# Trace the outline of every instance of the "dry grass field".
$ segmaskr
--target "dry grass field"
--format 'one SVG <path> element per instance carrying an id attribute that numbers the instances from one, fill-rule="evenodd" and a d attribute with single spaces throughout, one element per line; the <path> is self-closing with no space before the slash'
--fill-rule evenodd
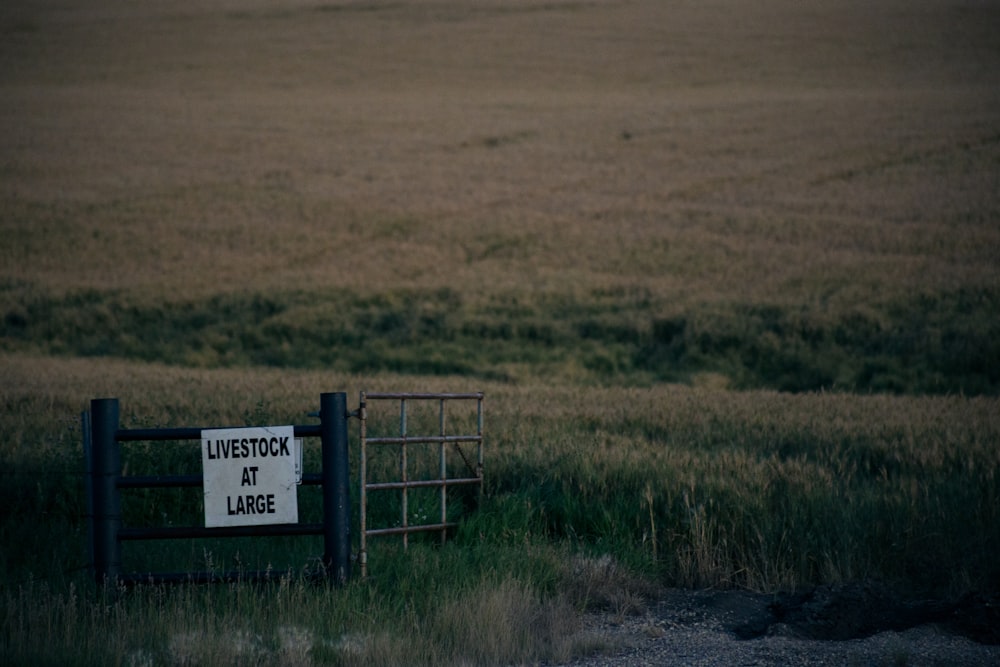
<path id="1" fill-rule="evenodd" d="M 116 289 L 174 299 L 241 290 L 436 288 L 449 284 L 475 296 L 506 289 L 575 291 L 640 286 L 665 303 L 723 299 L 855 302 L 886 291 L 997 286 L 1000 11 L 990 2 L 944 0 L 853 2 L 483 1 L 311 2 L 237 0 L 230 2 L 47 2 L 10 0 L 0 12 L 0 100 L 4 298 L 16 289 Z"/>
<path id="2" fill-rule="evenodd" d="M 627 616 L 659 585 L 769 590 L 872 579 L 940 599 L 998 592 L 1000 330 L 1000 4 L 987 0 L 179 0 L 5 0 L 0 6 L 0 481 L 0 662 L 103 664 L 500 664 L 558 662 L 609 647 L 581 634 L 576 612 L 599 608 Z M 487 394 L 487 499 L 445 550 L 418 544 L 405 559 L 390 547 L 372 557 L 375 577 L 331 597 L 289 577 L 276 588 L 158 589 L 127 595 L 96 591 L 87 577 L 78 417 L 89 397 L 119 395 L 129 424 L 239 423 L 258 417 L 297 422 L 319 392 L 364 389 L 484 389 Z M 135 513 L 186 522 L 188 506 L 146 498 Z"/>
<path id="3" fill-rule="evenodd" d="M 115 354 L 199 365 L 337 363 L 309 347 L 371 348 L 343 366 L 344 371 L 431 370 L 517 379 L 537 374 L 645 381 L 714 373 L 737 386 L 993 393 L 998 385 L 996 330 L 1000 189 L 1000 17 L 989 2 L 609 2 L 160 2 L 140 9 L 131 3 L 14 2 L 0 10 L 2 277 L 5 346 L 74 354 Z M 444 333 L 455 344 L 430 366 L 384 351 L 409 345 L 424 357 Z M 264 326 L 237 353 L 231 324 L 246 319 Z M 202 335 L 163 310 L 201 310 Z M 379 338 L 373 318 L 391 328 L 412 330 Z M 497 351 L 488 359 L 476 354 L 484 337 Z M 904 369 L 926 363 L 931 370 L 915 380 Z M 165 318 L 177 324 L 169 331 L 148 321 Z M 574 352 L 552 355 L 539 341 Z M 349 332 L 319 339 L 316 330 Z"/>

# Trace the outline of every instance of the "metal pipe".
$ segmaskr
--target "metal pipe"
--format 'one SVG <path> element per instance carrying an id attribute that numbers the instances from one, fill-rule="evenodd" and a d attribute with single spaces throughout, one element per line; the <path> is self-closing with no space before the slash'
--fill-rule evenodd
<path id="1" fill-rule="evenodd" d="M 481 481 L 484 475 L 483 464 L 484 466 L 483 447 L 483 405 L 484 395 L 480 392 L 477 402 L 477 433 L 478 437 L 477 456 L 477 468 L 475 474 Z M 482 505 L 483 488 L 481 483 L 478 494 L 478 505 Z"/>
<path id="2" fill-rule="evenodd" d="M 141 476 L 137 475 L 118 478 L 116 485 L 118 489 L 139 488 L 190 488 L 203 486 L 203 474 L 191 474 L 189 475 L 149 475 Z"/>
<path id="3" fill-rule="evenodd" d="M 405 397 L 400 399 L 400 436 L 402 441 L 400 445 L 400 463 L 401 481 L 405 483 L 408 481 L 407 469 L 408 465 L 407 456 L 407 424 L 406 403 L 407 399 Z M 401 487 L 401 526 L 405 529 L 408 525 L 408 497 L 407 486 Z M 404 531 L 403 536 L 403 547 L 405 551 L 408 547 L 408 535 Z"/>
<path id="4" fill-rule="evenodd" d="M 367 399 L 377 400 L 382 399 L 436 399 L 440 398 L 447 399 L 481 399 L 484 392 L 462 393 L 436 392 L 366 392 Z"/>
<path id="5" fill-rule="evenodd" d="M 360 423 L 360 451 L 359 466 L 360 488 L 359 500 L 360 504 L 359 513 L 360 532 L 359 537 L 359 554 L 358 559 L 362 579 L 367 578 L 367 488 L 367 478 L 366 425 L 367 421 L 366 392 L 362 391 L 360 395 L 359 411 Z"/>
<path id="6" fill-rule="evenodd" d="M 93 457 L 91 418 L 89 411 L 85 410 L 81 414 L 81 427 L 85 468 L 84 481 L 85 489 L 86 511 L 87 527 L 88 563 L 94 564 L 94 520 L 93 467 L 92 461 Z"/>
<path id="7" fill-rule="evenodd" d="M 286 536 L 325 535 L 325 524 L 296 524 L 256 525 L 206 528 L 197 526 L 180 527 L 172 526 L 137 528 L 122 528 L 119 532 L 118 541 L 187 539 L 208 538 L 269 537 Z"/>
<path id="8" fill-rule="evenodd" d="M 202 427 L 180 427 L 177 428 L 117 429 L 115 436 L 119 442 L 134 441 L 164 441 L 187 440 L 200 440 Z M 297 437 L 321 437 L 321 426 L 310 424 L 293 426 L 294 434 Z M 239 428 L 232 426 L 226 427 L 218 426 L 212 428 Z"/>
<path id="9" fill-rule="evenodd" d="M 93 496 L 93 534 L 94 576 L 98 586 L 110 585 L 115 586 L 121 571 L 121 552 L 119 538 L 121 526 L 121 503 L 117 483 L 122 471 L 120 446 L 116 438 L 119 420 L 119 403 L 117 397 L 91 400 L 91 485 Z"/>
<path id="10" fill-rule="evenodd" d="M 439 444 L 439 474 L 441 483 L 439 499 L 440 503 L 440 522 L 442 525 L 447 523 L 447 484 L 446 447 L 444 441 Z M 446 399 L 441 398 L 439 406 L 439 434 L 443 440 L 446 434 L 445 409 Z M 443 546 L 446 543 L 447 531 L 442 528 L 441 535 L 441 542 Z"/>
<path id="11" fill-rule="evenodd" d="M 428 524 L 404 527 L 395 527 L 376 529 L 372 529 L 368 531 L 369 536 L 397 535 L 401 535 L 405 536 L 410 533 L 439 531 L 457 527 L 458 523 L 448 523 L 446 524 Z"/>
<path id="12" fill-rule="evenodd" d="M 475 435 L 445 435 L 447 436 L 434 435 L 434 436 L 378 437 L 368 438 L 368 444 L 379 445 L 401 445 L 405 443 L 433 444 L 438 443 L 473 443 L 481 441 L 481 436 Z"/>
<path id="13" fill-rule="evenodd" d="M 127 573 L 120 576 L 119 583 L 124 586 L 160 585 L 165 584 L 200 584 L 274 582 L 287 575 L 289 571 L 273 570 L 263 570 L 251 571 L 237 570 L 221 572 L 169 572 Z"/>
<path id="14" fill-rule="evenodd" d="M 471 484 L 479 484 L 482 482 L 481 478 L 475 477 L 468 478 L 451 478 L 444 480 L 439 479 L 415 480 L 392 482 L 379 482 L 366 484 L 365 488 L 370 491 L 391 489 L 400 490 L 406 488 L 417 488 L 438 487 Z"/>
<path id="15" fill-rule="evenodd" d="M 349 470 L 346 393 L 321 393 L 320 419 L 321 423 L 323 491 L 324 551 L 324 565 L 336 585 L 343 586 L 350 577 L 350 515 Z"/>

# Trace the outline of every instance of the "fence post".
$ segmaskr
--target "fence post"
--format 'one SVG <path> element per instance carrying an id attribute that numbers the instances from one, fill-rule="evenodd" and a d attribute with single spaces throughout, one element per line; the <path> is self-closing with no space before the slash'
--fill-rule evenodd
<path id="1" fill-rule="evenodd" d="M 350 577 L 350 528 L 349 464 L 347 420 L 348 416 L 346 392 L 321 393 L 320 418 L 321 422 L 324 536 L 324 566 L 336 585 L 344 585 Z"/>
<path id="2" fill-rule="evenodd" d="M 117 483 L 121 473 L 121 462 L 120 445 L 116 438 L 119 425 L 119 403 L 117 397 L 91 400 L 91 443 L 92 451 L 91 472 L 93 512 L 93 551 L 95 580 L 99 586 L 116 583 L 121 571 L 121 550 L 118 538 L 121 525 L 121 511 L 120 494 Z"/>

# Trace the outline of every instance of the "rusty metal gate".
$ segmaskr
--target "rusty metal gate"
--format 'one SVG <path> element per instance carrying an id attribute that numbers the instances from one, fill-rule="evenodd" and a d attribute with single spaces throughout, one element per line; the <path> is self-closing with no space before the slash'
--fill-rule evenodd
<path id="1" fill-rule="evenodd" d="M 483 393 L 389 393 L 361 392 L 359 414 L 360 420 L 360 544 L 358 563 L 362 577 L 367 575 L 368 537 L 400 534 L 406 549 L 409 534 L 420 532 L 439 532 L 443 544 L 448 530 L 458 524 L 448 520 L 448 487 L 476 484 L 481 495 L 483 475 Z M 396 492 L 400 493 L 398 519 L 391 526 L 369 527 L 369 496 L 370 492 Z M 398 434 L 373 436 L 369 434 L 368 416 L 369 402 L 398 402 Z M 396 459 L 398 475 L 395 479 L 370 480 L 369 462 L 370 448 L 397 447 L 398 451 Z M 433 518 L 428 514 L 413 515 L 408 504 L 411 489 L 436 489 L 439 508 Z M 435 433 L 424 431 L 414 434 L 408 422 L 408 407 L 415 404 L 436 408 Z M 462 401 L 467 407 L 473 400 L 475 404 L 474 418 L 460 421 L 459 429 L 466 432 L 449 434 L 446 405 Z M 415 457 L 419 457 L 426 461 L 429 447 L 432 455 L 436 444 L 437 464 L 432 476 L 428 475 L 428 468 L 414 470 Z M 463 469 L 455 476 L 451 476 L 447 463 L 449 451 L 454 451 Z M 417 428 L 426 429 L 426 423 L 420 423 Z M 411 451 L 412 445 L 419 445 L 418 451 Z"/>

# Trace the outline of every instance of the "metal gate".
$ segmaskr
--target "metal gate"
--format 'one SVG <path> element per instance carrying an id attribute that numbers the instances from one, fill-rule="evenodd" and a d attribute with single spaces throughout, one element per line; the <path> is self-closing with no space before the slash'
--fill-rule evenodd
<path id="1" fill-rule="evenodd" d="M 406 549 L 409 534 L 420 532 L 439 532 L 443 544 L 448 530 L 458 524 L 448 520 L 448 487 L 464 485 L 478 485 L 481 495 L 483 475 L 483 393 L 389 393 L 361 392 L 359 414 L 360 420 L 360 545 L 358 561 L 362 577 L 367 575 L 368 537 L 400 534 Z M 369 492 L 398 492 L 400 512 L 394 526 L 369 527 Z M 399 434 L 370 436 L 368 421 L 369 402 L 388 402 L 398 402 Z M 398 478 L 373 481 L 369 479 L 369 448 L 398 447 Z M 437 489 L 439 510 L 431 523 L 431 517 L 413 517 L 408 504 L 411 489 Z M 413 433 L 408 422 L 408 407 L 416 403 L 437 408 L 436 433 Z M 450 434 L 445 405 L 462 401 L 467 407 L 471 401 L 476 401 L 473 423 L 466 419 L 459 426 L 467 432 Z M 412 477 L 414 457 L 421 457 L 426 461 L 429 447 L 433 456 L 433 445 L 437 445 L 437 462 L 435 475 Z M 450 478 L 447 463 L 449 448 L 457 454 L 464 469 Z M 473 445 L 475 451 L 471 455 L 462 445 Z M 410 451 L 413 445 L 422 446 L 416 451 Z"/>
<path id="2" fill-rule="evenodd" d="M 125 442 L 200 440 L 202 427 L 127 429 L 120 428 L 118 398 L 91 400 L 91 411 L 83 413 L 89 526 L 95 579 L 99 585 L 116 584 L 231 581 L 272 578 L 272 572 L 183 572 L 133 573 L 122 571 L 121 548 L 124 541 L 220 537 L 324 535 L 323 570 L 339 586 L 350 578 L 350 508 L 347 418 L 360 417 L 360 520 L 358 564 L 363 577 L 367 575 L 368 537 L 401 534 L 405 549 L 410 533 L 439 531 L 442 544 L 458 522 L 448 518 L 448 488 L 477 485 L 475 502 L 481 497 L 483 476 L 483 393 L 361 393 L 359 411 L 348 413 L 345 392 L 320 394 L 319 425 L 294 425 L 295 437 L 320 437 L 322 444 L 322 472 L 302 474 L 302 484 L 322 485 L 322 524 L 289 524 L 234 527 L 127 527 L 122 525 L 121 490 L 139 488 L 203 487 L 203 475 L 162 474 L 138 476 L 124 474 L 120 445 Z M 393 526 L 369 527 L 369 496 L 371 492 L 399 492 L 399 512 Z M 398 401 L 398 431 L 391 435 L 369 435 L 368 403 Z M 380 479 L 371 480 L 369 473 L 370 448 L 389 449 L 398 448 L 390 480 L 382 469 Z M 436 490 L 437 507 L 433 517 L 426 510 L 416 515 L 410 511 L 410 495 Z M 464 404 L 465 410 L 449 423 L 446 406 L 455 402 Z M 414 411 L 424 418 L 414 420 L 417 432 L 407 423 Z M 427 416 L 435 411 L 434 427 L 429 429 Z M 437 462 L 432 461 L 436 444 Z"/>
<path id="3" fill-rule="evenodd" d="M 143 429 L 121 429 L 119 423 L 119 403 L 117 398 L 91 400 L 91 411 L 83 413 L 84 453 L 87 466 L 88 515 L 95 580 L 100 585 L 191 582 L 206 583 L 221 581 L 271 579 L 276 575 L 269 570 L 257 572 L 185 572 L 131 573 L 122 571 L 121 545 L 123 541 L 226 537 L 322 535 L 324 539 L 323 571 L 336 585 L 343 585 L 350 578 L 350 514 L 348 442 L 346 392 L 320 394 L 320 411 L 314 414 L 321 420 L 317 425 L 294 425 L 295 437 L 320 437 L 322 472 L 302 474 L 302 484 L 322 485 L 323 522 L 318 524 L 288 524 L 209 528 L 200 526 L 128 527 L 122 525 L 121 490 L 143 488 L 204 487 L 203 475 L 125 475 L 122 464 L 121 447 L 122 442 L 201 440 L 202 427 Z"/>

